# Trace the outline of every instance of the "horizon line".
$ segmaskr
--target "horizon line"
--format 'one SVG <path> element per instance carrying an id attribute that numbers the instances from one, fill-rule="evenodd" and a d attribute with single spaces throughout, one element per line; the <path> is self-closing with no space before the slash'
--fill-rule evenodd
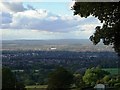
<path id="1" fill-rule="evenodd" d="M 0 41 L 15 41 L 19 40 L 17 41 L 22 40 L 20 41 L 24 40 L 22 41 L 27 40 L 90 40 L 86 38 L 84 39 L 3 39 Z"/>

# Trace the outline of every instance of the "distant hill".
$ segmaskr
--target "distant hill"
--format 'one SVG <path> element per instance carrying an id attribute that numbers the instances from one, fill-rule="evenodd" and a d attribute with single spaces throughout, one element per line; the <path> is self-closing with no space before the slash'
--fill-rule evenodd
<path id="1" fill-rule="evenodd" d="M 95 46 L 96 45 L 93 45 L 91 41 L 87 39 L 60 39 L 58 40 L 3 40 L 2 43 L 2 50 L 50 50 L 51 46 L 52 48 L 54 47 L 57 49 L 55 50 L 59 50 L 72 51 L 113 51 L 112 46 L 106 46 L 101 43 Z"/>
<path id="2" fill-rule="evenodd" d="M 5 44 L 36 44 L 34 45 L 39 44 L 39 45 L 50 44 L 58 45 L 65 44 L 93 44 L 89 41 L 91 40 L 85 39 L 59 39 L 57 40 L 3 40 L 2 43 Z"/>

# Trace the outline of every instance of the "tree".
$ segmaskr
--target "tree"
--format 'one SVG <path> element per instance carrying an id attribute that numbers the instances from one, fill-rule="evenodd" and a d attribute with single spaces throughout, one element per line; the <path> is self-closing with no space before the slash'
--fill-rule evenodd
<path id="1" fill-rule="evenodd" d="M 11 89 L 15 88 L 15 82 L 16 80 L 14 75 L 9 68 L 2 68 L 2 90 L 6 90 L 7 88 L 10 89 L 11 87 Z"/>
<path id="2" fill-rule="evenodd" d="M 23 82 L 16 82 L 16 86 L 15 90 L 26 90 L 25 85 L 24 86 Z"/>
<path id="3" fill-rule="evenodd" d="M 83 77 L 83 81 L 89 86 L 94 86 L 95 85 L 97 80 L 99 80 L 97 78 L 97 74 L 92 71 L 94 70 L 90 69 L 87 69 L 84 76 Z"/>
<path id="4" fill-rule="evenodd" d="M 96 2 L 79 2 L 79 0 L 77 0 L 73 6 L 72 8 L 74 11 L 74 15 L 81 15 L 79 16 L 84 17 L 86 18 L 91 15 L 98 18 L 101 22 L 102 24 L 103 22 L 103 26 L 102 27 L 98 26 L 97 26 L 95 30 L 96 30 L 94 34 L 91 37 L 90 35 L 90 39 L 95 45 L 99 43 L 101 38 L 103 42 L 106 45 L 111 45 L 109 44 L 113 45 L 113 46 L 115 50 L 118 54 L 120 57 L 120 29 L 119 31 L 120 27 L 120 2 L 111 2 L 113 3 L 109 2 L 98 2 L 100 3 Z"/>
<path id="5" fill-rule="evenodd" d="M 109 74 L 108 72 L 101 69 L 97 67 L 95 68 L 87 69 L 84 76 L 83 75 L 83 80 L 86 84 L 86 85 L 90 86 L 94 86 L 97 82 L 97 81 L 101 81 L 101 79 L 105 76 Z"/>
<path id="6" fill-rule="evenodd" d="M 11 71 L 9 68 L 3 67 L 2 70 L 2 90 L 26 90 L 24 84 L 20 82 L 18 82 L 15 76 Z"/>
<path id="7" fill-rule="evenodd" d="M 81 74 L 74 74 L 74 82 L 77 89 L 82 90 L 82 88 L 86 87 L 85 86 L 83 81 L 82 76 Z"/>
<path id="8" fill-rule="evenodd" d="M 73 76 L 70 72 L 65 69 L 61 67 L 62 68 L 59 68 L 50 74 L 49 78 L 48 85 L 47 89 L 50 90 L 65 90 L 69 89 L 71 85 L 73 82 Z"/>
<path id="9" fill-rule="evenodd" d="M 103 77 L 103 81 L 104 83 L 108 83 L 109 79 L 110 81 L 110 77 L 111 76 L 107 75 Z"/>

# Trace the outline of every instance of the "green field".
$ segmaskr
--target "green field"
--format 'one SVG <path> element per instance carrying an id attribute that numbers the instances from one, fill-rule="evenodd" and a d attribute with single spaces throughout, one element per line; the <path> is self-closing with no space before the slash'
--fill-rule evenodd
<path id="1" fill-rule="evenodd" d="M 30 86 L 26 86 L 27 90 L 46 90 L 47 86 L 48 85 L 34 85 Z"/>
<path id="2" fill-rule="evenodd" d="M 117 75 L 118 73 L 118 68 L 104 68 L 103 70 L 110 72 L 111 75 Z"/>

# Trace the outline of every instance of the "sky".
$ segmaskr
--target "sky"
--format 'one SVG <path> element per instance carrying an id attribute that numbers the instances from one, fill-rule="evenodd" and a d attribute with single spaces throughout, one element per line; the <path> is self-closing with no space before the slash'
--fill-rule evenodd
<path id="1" fill-rule="evenodd" d="M 20 0 L 17 0 L 17 3 L 15 0 L 11 1 L 6 1 L 0 0 L 0 5 L 1 11 L 0 9 L 1 15 L 0 20 L 2 20 L 0 26 L 1 24 L 0 32 L 2 32 L 0 35 L 2 38 L 2 40 L 13 40 L 34 39 L 40 40 L 57 39 L 87 39 L 94 33 L 95 29 L 96 26 L 100 26 L 102 25 L 98 19 L 91 16 L 90 16 L 87 18 L 82 18 L 79 16 L 78 15 L 74 16 L 73 10 L 71 10 L 71 6 L 73 6 L 74 2 L 75 1 L 70 0 L 59 2 L 59 0 L 58 1 L 58 2 L 39 1 L 35 2 L 34 1 L 30 2 L 31 1 L 24 2 Z"/>

